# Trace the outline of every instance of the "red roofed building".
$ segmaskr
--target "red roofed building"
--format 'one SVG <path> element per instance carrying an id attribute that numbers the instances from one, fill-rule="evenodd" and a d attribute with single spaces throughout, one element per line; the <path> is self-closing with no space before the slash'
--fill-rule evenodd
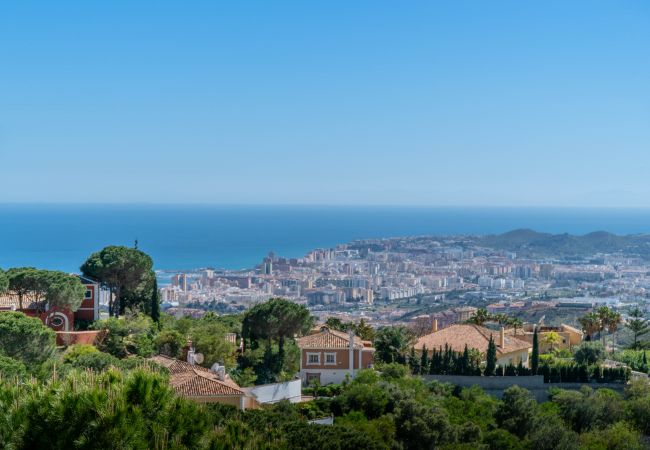
<path id="1" fill-rule="evenodd" d="M 341 383 L 349 375 L 352 379 L 358 370 L 372 367 L 375 350 L 370 341 L 363 341 L 352 332 L 346 333 L 323 326 L 318 332 L 299 338 L 296 342 L 301 351 L 300 377 L 305 385 L 313 382 L 317 382 L 322 385 L 333 383 Z"/>
<path id="2" fill-rule="evenodd" d="M 524 340 L 505 333 L 503 328 L 499 331 L 494 331 L 484 327 L 473 324 L 456 324 L 440 330 L 436 330 L 436 325 L 434 321 L 434 332 L 420 337 L 414 346 L 420 353 L 425 345 L 428 350 L 445 348 L 446 345 L 456 352 L 462 353 L 466 345 L 470 349 L 475 349 L 486 355 L 490 338 L 491 336 L 496 346 L 497 356 L 497 365 L 506 366 L 510 364 L 518 365 L 520 361 L 525 368 L 529 366 L 529 354 L 533 345 Z"/>
<path id="3" fill-rule="evenodd" d="M 101 288 L 99 284 L 93 280 L 82 276 L 77 275 L 86 289 L 85 293 L 85 297 L 77 311 L 73 312 L 68 309 L 56 309 L 50 308 L 44 300 L 35 297 L 29 294 L 23 296 L 21 310 L 18 295 L 9 292 L 0 295 L 0 311 L 17 311 L 22 312 L 26 315 L 40 318 L 44 324 L 58 332 L 65 332 L 74 330 L 75 320 L 93 321 L 99 319 L 99 303 L 101 292 Z"/>
<path id="4" fill-rule="evenodd" d="M 201 403 L 223 403 L 245 409 L 247 405 L 246 393 L 225 373 L 219 374 L 201 366 L 162 355 L 158 355 L 148 359 L 168 369 L 170 373 L 170 384 L 178 395 Z"/>

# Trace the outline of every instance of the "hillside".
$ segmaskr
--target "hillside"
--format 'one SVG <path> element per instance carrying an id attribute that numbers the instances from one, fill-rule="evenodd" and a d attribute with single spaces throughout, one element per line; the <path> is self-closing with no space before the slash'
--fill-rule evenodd
<path id="1" fill-rule="evenodd" d="M 497 235 L 489 235 L 477 238 L 476 244 L 487 247 L 516 252 L 522 256 L 575 257 L 585 257 L 600 253 L 621 253 L 632 256 L 639 256 L 650 259 L 650 235 L 646 234 L 640 235 L 629 235 L 621 236 L 603 231 L 598 231 L 582 235 L 540 233 L 529 229 L 520 229 Z"/>

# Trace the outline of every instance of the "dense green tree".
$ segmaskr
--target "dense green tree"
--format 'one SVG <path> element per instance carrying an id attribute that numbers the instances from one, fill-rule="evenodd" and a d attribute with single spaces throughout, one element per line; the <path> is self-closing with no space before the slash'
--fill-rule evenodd
<path id="1" fill-rule="evenodd" d="M 99 353 L 99 350 L 95 346 L 88 344 L 80 344 L 76 345 L 72 345 L 66 349 L 63 355 L 63 363 L 71 363 L 81 356 L 83 355 L 90 354 Z"/>
<path id="2" fill-rule="evenodd" d="M 124 315 L 128 309 L 131 312 L 141 312 L 151 317 L 153 312 L 152 298 L 153 290 L 157 284 L 156 276 L 154 271 L 150 270 L 148 273 L 144 274 L 140 283 L 134 288 L 127 288 L 122 291 L 121 298 L 118 306 L 120 315 Z"/>
<path id="3" fill-rule="evenodd" d="M 523 439 L 533 428 L 537 409 L 537 404 L 531 393 L 527 390 L 515 385 L 508 388 L 504 391 L 502 401 L 498 407 L 495 414 L 495 418 L 499 426 L 505 429 Z"/>
<path id="4" fill-rule="evenodd" d="M 632 348 L 637 349 L 639 344 L 638 343 L 638 338 L 648 333 L 650 329 L 642 311 L 638 307 L 633 309 L 630 313 L 630 318 L 627 322 L 625 326 L 633 333 L 633 341 Z"/>
<path id="5" fill-rule="evenodd" d="M 443 409 L 436 407 L 428 407 L 418 401 L 414 398 L 408 398 L 398 402 L 395 407 L 395 413 L 396 437 L 402 444 L 404 449 L 433 449 L 454 441 L 454 431 L 449 421 L 446 413 Z"/>
<path id="6" fill-rule="evenodd" d="M 573 450 L 578 439 L 577 433 L 569 430 L 553 408 L 547 408 L 542 411 L 538 411 L 543 408 L 537 408 L 538 412 L 534 419 L 533 425 L 529 432 L 527 439 L 530 444 L 530 448 L 537 450 Z"/>
<path id="7" fill-rule="evenodd" d="M 605 352 L 604 348 L 601 343 L 597 342 L 584 342 L 576 349 L 575 349 L 573 357 L 578 364 L 585 365 L 591 365 L 596 363 L 602 360 L 605 356 Z"/>
<path id="8" fill-rule="evenodd" d="M 108 246 L 98 252 L 91 254 L 81 267 L 82 273 L 86 276 L 97 279 L 110 291 L 109 314 L 117 317 L 125 307 L 124 293 L 136 290 L 151 273 L 153 262 L 147 254 L 137 249 L 120 246 Z"/>
<path id="9" fill-rule="evenodd" d="M 242 333 L 245 339 L 249 340 L 254 349 L 259 345 L 259 340 L 265 340 L 270 344 L 273 340 L 278 342 L 280 355 L 282 355 L 286 338 L 304 334 L 313 326 L 314 320 L 307 309 L 303 306 L 281 298 L 275 298 L 266 302 L 258 304 L 245 313 L 242 325 Z"/>
<path id="10" fill-rule="evenodd" d="M 414 338 L 409 329 L 403 326 L 387 326 L 379 329 L 376 334 L 374 341 L 374 346 L 376 350 L 375 357 L 379 362 L 391 363 L 396 362 L 405 362 L 406 353 L 413 342 Z"/>
<path id="11" fill-rule="evenodd" d="M 560 391 L 552 395 L 552 402 L 557 405 L 559 413 L 566 423 L 570 425 L 573 430 L 579 433 L 596 428 L 603 428 L 622 420 L 625 414 L 623 401 L 618 394 L 608 389 L 602 389 L 594 390 L 584 386 L 581 391 Z"/>
<path id="12" fill-rule="evenodd" d="M 486 366 L 484 372 L 485 376 L 491 376 L 495 374 L 496 365 L 497 359 L 496 347 L 493 338 L 491 334 L 490 337 L 486 354 Z"/>
<path id="13" fill-rule="evenodd" d="M 328 317 L 325 322 L 325 325 L 329 328 L 334 330 L 343 331 L 347 331 L 347 325 L 343 323 L 344 322 L 340 319 L 336 317 Z"/>
<path id="14" fill-rule="evenodd" d="M 39 365 L 52 356 L 55 351 L 55 334 L 51 329 L 47 327 L 37 318 L 29 317 L 22 313 L 18 312 L 4 312 L 0 314 L 0 353 L 22 362 L 29 367 L 34 367 Z"/>
<path id="15" fill-rule="evenodd" d="M 13 382 L 18 379 L 19 380 L 27 378 L 27 369 L 24 363 L 16 359 L 11 358 L 0 354 L 0 383 L 5 382 Z"/>
<path id="16" fill-rule="evenodd" d="M 226 330 L 219 322 L 209 320 L 200 320 L 197 325 L 190 329 L 189 335 L 196 351 L 202 353 L 204 356 L 203 366 L 209 367 L 217 362 L 228 367 L 233 367 L 235 363 L 235 349 L 233 345 L 225 339 Z"/>
<path id="17" fill-rule="evenodd" d="M 5 292 L 8 289 L 9 285 L 9 281 L 5 272 L 1 269 L 0 270 L 0 294 Z"/>
<path id="18" fill-rule="evenodd" d="M 611 450 L 641 450 L 647 447 L 642 443 L 638 432 L 634 430 L 624 422 L 618 422 L 606 428 L 598 429 L 585 433 L 580 436 L 580 450 L 604 449 Z"/>
<path id="19" fill-rule="evenodd" d="M 361 338 L 362 340 L 366 340 L 371 341 L 374 339 L 376 333 L 374 328 L 366 323 L 365 319 L 362 318 L 357 325 L 354 326 L 354 330 L 355 334 Z"/>
<path id="20" fill-rule="evenodd" d="M 485 434 L 483 438 L 483 442 L 487 449 L 492 450 L 502 450 L 506 449 L 511 450 L 525 449 L 524 445 L 518 437 L 511 433 L 503 429 L 494 429 Z"/>
<path id="21" fill-rule="evenodd" d="M 41 271 L 32 267 L 22 267 L 18 268 L 11 268 L 6 273 L 8 281 L 8 290 L 18 297 L 19 309 L 24 309 L 26 305 L 24 304 L 27 296 L 35 302 L 44 300 L 46 289 L 43 275 Z"/>
<path id="22" fill-rule="evenodd" d="M 186 338 L 178 331 L 174 329 L 164 329 L 156 335 L 154 342 L 158 353 L 167 356 L 175 358 L 180 356 L 181 350 L 186 342 Z"/>
<path id="23" fill-rule="evenodd" d="M 119 358 L 135 355 L 146 357 L 151 356 L 155 351 L 154 340 L 156 328 L 151 318 L 143 314 L 137 314 L 129 315 L 119 319 L 114 317 L 104 320 L 96 322 L 92 325 L 94 329 L 99 329 L 104 330 L 103 336 L 97 345 L 100 350 Z"/>
<path id="24" fill-rule="evenodd" d="M 78 277 L 58 271 L 44 271 L 45 284 L 46 288 L 45 299 L 49 308 L 69 309 L 75 312 L 84 300 L 86 289 Z"/>
<path id="25" fill-rule="evenodd" d="M 50 308 L 68 309 L 75 311 L 80 305 L 84 298 L 85 288 L 77 277 L 58 271 L 41 270 L 29 267 L 11 268 L 6 273 L 9 291 L 13 293 L 18 297 L 19 309 L 26 307 L 23 301 L 27 298 L 39 305 L 47 303 Z"/>

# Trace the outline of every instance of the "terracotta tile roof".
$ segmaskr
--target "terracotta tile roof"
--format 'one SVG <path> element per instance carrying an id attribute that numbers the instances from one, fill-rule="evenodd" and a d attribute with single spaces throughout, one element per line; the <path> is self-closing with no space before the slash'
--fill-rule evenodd
<path id="1" fill-rule="evenodd" d="M 216 375 L 208 369 L 179 360 L 160 355 L 150 358 L 150 360 L 170 370 L 170 384 L 178 395 L 192 397 L 229 396 L 241 396 L 245 395 L 244 391 L 231 379 L 227 375 L 225 380 L 219 380 Z"/>
<path id="2" fill-rule="evenodd" d="M 19 309 L 19 304 L 18 295 L 11 293 L 7 292 L 7 293 L 0 294 L 0 308 L 5 309 Z M 23 297 L 23 309 L 36 309 L 40 306 L 43 306 L 43 302 L 36 302 L 32 295 L 28 294 Z"/>
<path id="3" fill-rule="evenodd" d="M 319 349 L 337 349 L 349 348 L 349 333 L 331 329 L 327 327 L 323 326 L 319 332 L 296 339 L 297 346 L 302 349 L 306 348 Z M 354 348 L 362 348 L 369 349 L 369 347 L 364 347 L 364 343 L 358 336 L 354 336 Z"/>
<path id="4" fill-rule="evenodd" d="M 463 352 L 466 343 L 470 349 L 474 348 L 486 354 L 490 336 L 491 334 L 497 347 L 497 356 L 527 349 L 532 348 L 531 344 L 522 340 L 506 334 L 504 339 L 505 343 L 504 349 L 500 347 L 500 332 L 491 330 L 484 327 L 472 324 L 456 324 L 433 333 L 420 337 L 415 345 L 416 349 L 421 350 L 425 344 L 428 349 L 437 348 L 444 348 L 447 343 L 454 351 Z"/>

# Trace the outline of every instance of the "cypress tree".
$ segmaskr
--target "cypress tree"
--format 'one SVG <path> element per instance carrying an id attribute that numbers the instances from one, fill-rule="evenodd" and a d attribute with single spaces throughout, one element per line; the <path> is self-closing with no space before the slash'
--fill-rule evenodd
<path id="1" fill-rule="evenodd" d="M 489 341 L 486 357 L 486 366 L 484 374 L 487 376 L 492 376 L 495 372 L 497 359 L 496 350 L 496 346 L 493 339 L 492 334 Z"/>
<path id="2" fill-rule="evenodd" d="M 531 363 L 532 375 L 537 375 L 539 364 L 539 349 L 538 336 L 537 327 L 535 327 L 534 331 L 532 348 Z"/>
<path id="3" fill-rule="evenodd" d="M 420 364 L 420 373 L 424 375 L 428 373 L 429 371 L 428 348 L 427 350 L 426 345 L 423 345 L 422 350 L 422 354 Z"/>
<path id="4" fill-rule="evenodd" d="M 411 350 L 408 361 L 411 371 L 412 374 L 418 374 L 419 372 L 419 362 L 416 356 L 414 347 L 411 347 Z"/>
<path id="5" fill-rule="evenodd" d="M 160 318 L 160 301 L 158 287 L 156 278 L 154 278 L 153 289 L 152 289 L 150 309 L 150 315 L 154 322 L 159 322 Z"/>
<path id="6" fill-rule="evenodd" d="M 470 375 L 469 367 L 470 365 L 469 354 L 469 350 L 467 344 L 465 344 L 465 345 L 462 357 L 462 362 L 461 375 Z"/>
<path id="7" fill-rule="evenodd" d="M 440 356 L 438 351 L 434 348 L 432 350 L 431 362 L 430 363 L 429 373 L 433 375 L 436 375 L 440 373 Z"/>

